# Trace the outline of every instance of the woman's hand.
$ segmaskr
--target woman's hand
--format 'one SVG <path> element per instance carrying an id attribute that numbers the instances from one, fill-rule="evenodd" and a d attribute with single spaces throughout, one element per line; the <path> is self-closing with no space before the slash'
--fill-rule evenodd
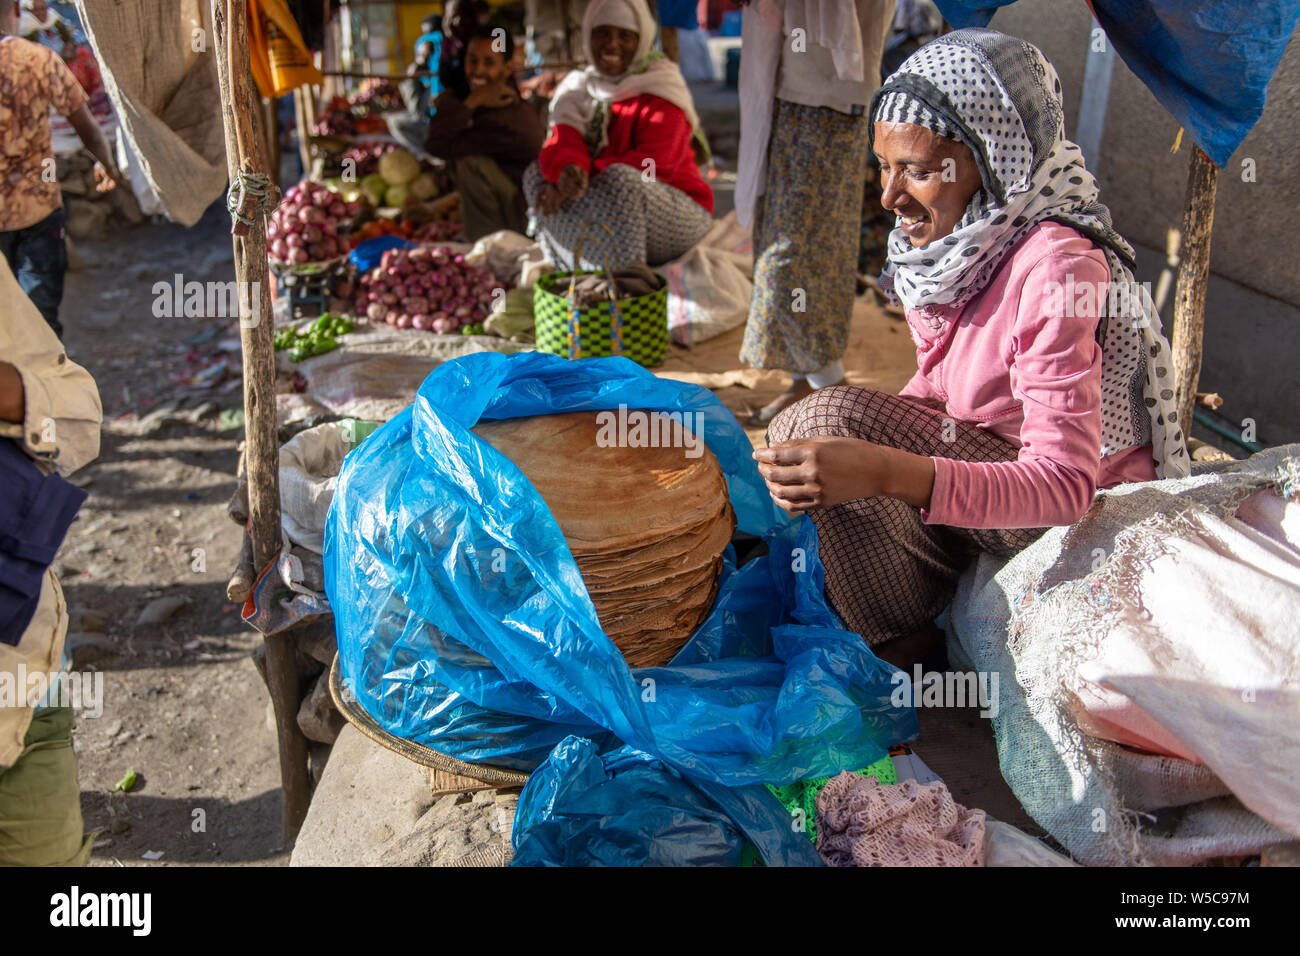
<path id="1" fill-rule="evenodd" d="M 880 495 L 895 497 L 917 507 L 928 506 L 933 486 L 934 467 L 931 459 L 853 438 L 829 436 L 816 437 L 780 443 L 769 448 L 756 450 L 753 456 L 775 502 L 792 515 L 829 507 L 855 499 Z"/>
<path id="2" fill-rule="evenodd" d="M 576 164 L 569 164 L 562 171 L 555 187 L 565 199 L 579 199 L 585 194 L 589 180 L 588 173 Z"/>
<path id="3" fill-rule="evenodd" d="M 559 209 L 565 198 L 555 186 L 545 182 L 537 192 L 535 203 L 538 209 L 542 214 L 547 216 L 555 214 Z"/>

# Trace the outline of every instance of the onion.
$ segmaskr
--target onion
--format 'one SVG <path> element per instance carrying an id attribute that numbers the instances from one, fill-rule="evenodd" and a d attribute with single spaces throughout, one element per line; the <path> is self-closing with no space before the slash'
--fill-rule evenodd
<path id="1" fill-rule="evenodd" d="M 456 323 L 443 314 L 431 320 L 431 327 L 434 332 L 441 334 L 447 334 L 453 332 L 456 327 Z"/>
<path id="2" fill-rule="evenodd" d="M 409 314 L 402 313 L 397 316 L 395 323 L 396 327 L 402 329 L 411 328 L 412 319 Z"/>
<path id="3" fill-rule="evenodd" d="M 411 323 L 412 328 L 422 331 L 429 331 L 432 327 L 432 321 L 426 314 L 416 314 L 412 316 Z"/>
<path id="4" fill-rule="evenodd" d="M 366 308 L 365 313 L 368 319 L 373 322 L 382 321 L 389 312 L 380 302 L 371 302 Z"/>

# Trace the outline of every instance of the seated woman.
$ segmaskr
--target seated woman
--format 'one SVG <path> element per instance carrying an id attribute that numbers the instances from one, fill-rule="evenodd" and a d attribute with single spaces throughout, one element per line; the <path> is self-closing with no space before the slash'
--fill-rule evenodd
<path id="1" fill-rule="evenodd" d="M 537 213 L 538 237 L 551 259 L 564 268 L 572 263 L 579 236 L 585 234 L 579 269 L 605 269 L 640 263 L 658 265 L 678 258 L 702 239 L 712 224 L 713 194 L 698 171 L 692 143 L 698 123 L 691 95 L 676 65 L 652 49 L 655 25 L 644 0 L 591 0 L 583 19 L 584 46 L 591 66 L 569 74 L 557 90 L 551 108 L 552 129 L 537 162 L 525 172 L 524 191 L 530 205 Z"/>
<path id="2" fill-rule="evenodd" d="M 881 284 L 903 303 L 919 369 L 898 397 L 851 385 L 822 389 L 778 415 L 768 430 L 769 448 L 754 453 L 773 498 L 790 513 L 808 512 L 817 526 L 828 597 L 844 619 L 885 660 L 907 667 L 937 645 L 935 618 L 952 599 L 958 576 L 980 551 L 1009 558 L 1053 525 L 1069 525 L 1085 514 L 1098 487 L 1188 474 L 1189 462 L 1175 408 L 1169 351 L 1150 297 L 1135 290 L 1132 249 L 1115 231 L 1078 147 L 1064 138 L 1060 83 L 1053 68 L 1033 45 L 988 29 L 962 29 L 918 49 L 882 86 L 871 102 L 873 149 L 881 164 L 883 206 L 898 215 Z"/>

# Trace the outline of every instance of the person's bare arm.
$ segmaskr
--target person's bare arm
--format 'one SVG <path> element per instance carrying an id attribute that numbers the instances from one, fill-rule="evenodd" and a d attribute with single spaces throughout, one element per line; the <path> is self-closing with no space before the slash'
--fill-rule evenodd
<path id="1" fill-rule="evenodd" d="M 16 367 L 10 363 L 0 361 L 0 421 L 23 424 L 25 409 L 25 397 L 22 379 Z"/>
<path id="2" fill-rule="evenodd" d="M 754 452 L 753 456 L 775 502 L 792 515 L 833 506 L 851 500 L 879 495 L 892 497 L 918 508 L 929 508 L 935 477 L 934 463 L 931 458 L 849 437 L 817 436 L 810 438 L 780 443 Z"/>
<path id="3" fill-rule="evenodd" d="M 115 165 L 110 148 L 99 126 L 93 117 L 87 105 L 83 104 L 68 119 L 85 147 L 97 161 L 95 172 L 98 192 L 111 191 L 122 177 Z"/>

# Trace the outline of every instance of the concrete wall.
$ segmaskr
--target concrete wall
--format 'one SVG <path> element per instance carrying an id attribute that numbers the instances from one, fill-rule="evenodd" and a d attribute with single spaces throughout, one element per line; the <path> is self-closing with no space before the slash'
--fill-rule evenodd
<path id="1" fill-rule="evenodd" d="M 1248 416 L 1257 420 L 1260 440 L 1270 443 L 1300 441 L 1300 244 L 1300 40 L 1294 35 L 1270 84 L 1264 114 L 1220 174 L 1212 241 L 1211 276 L 1206 315 L 1205 358 L 1199 387 L 1222 394 L 1227 402 L 1221 411 L 1236 422 Z M 1169 232 L 1181 226 L 1191 139 L 1185 134 L 1179 154 L 1170 154 L 1179 126 L 1120 59 L 1116 59 L 1099 165 L 1094 169 L 1118 230 L 1139 249 L 1139 280 L 1157 283 Z M 990 26 L 1035 43 L 1055 66 L 1063 85 L 1068 137 L 1075 128 L 1092 21 L 1085 6 L 1056 0 L 1022 0 L 997 12 Z M 1242 181 L 1244 159 L 1254 159 L 1256 182 Z M 1173 306 L 1161 312 L 1168 332 Z"/>

